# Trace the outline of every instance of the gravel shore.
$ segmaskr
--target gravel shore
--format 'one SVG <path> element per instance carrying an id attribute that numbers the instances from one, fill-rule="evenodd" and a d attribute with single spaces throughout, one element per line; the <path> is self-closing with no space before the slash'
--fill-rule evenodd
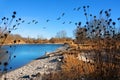
<path id="1" fill-rule="evenodd" d="M 5 80 L 4 79 L 6 76 L 7 80 L 37 80 L 36 77 L 39 76 L 40 77 L 39 80 L 42 80 L 42 76 L 43 74 L 47 74 L 51 72 L 51 71 L 55 71 L 58 70 L 59 66 L 58 68 L 59 62 L 57 59 L 58 58 L 61 56 L 54 56 L 52 57 L 47 57 L 49 58 L 35 60 L 24 66 L 20 68 L 13 71 L 9 72 L 8 73 L 3 75 L 1 80 Z"/>
<path id="2" fill-rule="evenodd" d="M 1 76 L 0 80 L 5 80 L 6 77 L 6 80 L 43 80 L 42 77 L 44 74 L 50 74 L 48 73 L 56 71 L 60 69 L 61 59 L 62 61 L 61 57 L 62 59 L 62 52 L 68 49 L 69 47 L 69 45 L 65 45 L 59 48 L 55 51 L 51 53 L 47 53 L 43 56 L 42 56 L 39 58 L 38 59 L 34 60 L 31 62 L 22 67 L 7 73 L 2 75 L 2 78 Z"/>

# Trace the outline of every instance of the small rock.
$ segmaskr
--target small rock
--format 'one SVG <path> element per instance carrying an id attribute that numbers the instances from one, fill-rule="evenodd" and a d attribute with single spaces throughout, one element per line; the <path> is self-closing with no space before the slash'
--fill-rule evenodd
<path id="1" fill-rule="evenodd" d="M 49 58 L 50 57 L 54 56 L 54 54 L 49 54 Z"/>
<path id="2" fill-rule="evenodd" d="M 30 78 L 30 76 L 29 75 L 25 75 L 21 78 Z"/>
<path id="3" fill-rule="evenodd" d="M 42 75 L 39 73 L 37 73 L 36 76 L 39 77 Z"/>
<path id="4" fill-rule="evenodd" d="M 57 58 L 57 59 L 60 63 L 64 58 L 65 57 L 61 56 Z"/>
<path id="5" fill-rule="evenodd" d="M 36 70 L 39 69 L 43 69 L 41 67 L 37 67 Z"/>
<path id="6" fill-rule="evenodd" d="M 50 62 L 56 62 L 57 60 L 58 59 L 53 59 L 48 62 L 52 63 Z"/>
<path id="7" fill-rule="evenodd" d="M 47 56 L 51 53 L 48 52 L 46 52 L 45 55 Z"/>
<path id="8" fill-rule="evenodd" d="M 33 74 L 32 73 L 31 77 L 37 77 L 37 75 Z"/>

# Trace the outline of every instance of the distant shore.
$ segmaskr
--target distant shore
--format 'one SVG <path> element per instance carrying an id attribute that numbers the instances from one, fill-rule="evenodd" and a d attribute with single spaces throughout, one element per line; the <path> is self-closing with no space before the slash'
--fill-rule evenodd
<path id="1" fill-rule="evenodd" d="M 16 44 L 1 44 L 1 46 L 6 45 L 6 46 L 13 45 L 18 45 L 31 44 L 65 44 L 63 43 L 20 43 Z"/>

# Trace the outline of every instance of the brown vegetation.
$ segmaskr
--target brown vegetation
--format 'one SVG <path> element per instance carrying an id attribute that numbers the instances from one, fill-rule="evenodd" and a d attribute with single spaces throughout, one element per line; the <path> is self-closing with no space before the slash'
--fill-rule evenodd
<path id="1" fill-rule="evenodd" d="M 46 80 L 84 80 L 82 79 L 89 80 L 120 80 L 120 36 L 120 32 L 116 32 L 116 23 L 110 18 L 111 10 L 112 9 L 109 9 L 105 11 L 101 10 L 99 14 L 98 19 L 96 16 L 92 16 L 92 14 L 88 15 L 86 10 L 90 8 L 86 6 L 83 6 L 84 14 L 86 18 L 86 22 L 85 26 L 81 26 L 81 22 L 77 23 L 77 28 L 75 31 L 75 35 L 76 39 L 73 41 L 77 44 L 70 44 L 72 48 L 68 49 L 68 51 L 64 52 L 63 51 L 64 57 L 63 62 L 61 66 L 61 71 L 54 73 L 48 74 Z M 89 22 L 89 17 L 91 18 Z M 119 18 L 118 20 L 120 20 Z M 81 56 L 78 56 L 79 55 Z"/>
<path id="2" fill-rule="evenodd" d="M 100 60 L 103 59 L 102 57 L 98 56 L 97 55 L 93 63 L 88 61 L 89 62 L 83 61 L 78 59 L 78 55 L 77 57 L 76 54 L 81 54 L 80 52 L 75 50 L 74 52 L 72 49 L 72 52 L 66 52 L 62 54 L 64 54 L 64 58 L 62 62 L 61 69 L 60 71 L 52 72 L 49 73 L 51 74 L 46 74 L 42 77 L 44 77 L 44 80 L 83 80 L 81 79 L 90 80 L 119 80 L 120 78 L 119 79 L 120 75 L 120 68 L 119 61 L 114 61 L 119 63 L 110 62 L 107 62 Z"/>

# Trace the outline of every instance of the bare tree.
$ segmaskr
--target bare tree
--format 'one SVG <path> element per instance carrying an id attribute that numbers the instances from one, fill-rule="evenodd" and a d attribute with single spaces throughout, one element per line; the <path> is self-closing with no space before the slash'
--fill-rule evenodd
<path id="1" fill-rule="evenodd" d="M 57 32 L 55 37 L 58 38 L 66 38 L 67 36 L 67 34 L 65 30 L 64 30 Z"/>

